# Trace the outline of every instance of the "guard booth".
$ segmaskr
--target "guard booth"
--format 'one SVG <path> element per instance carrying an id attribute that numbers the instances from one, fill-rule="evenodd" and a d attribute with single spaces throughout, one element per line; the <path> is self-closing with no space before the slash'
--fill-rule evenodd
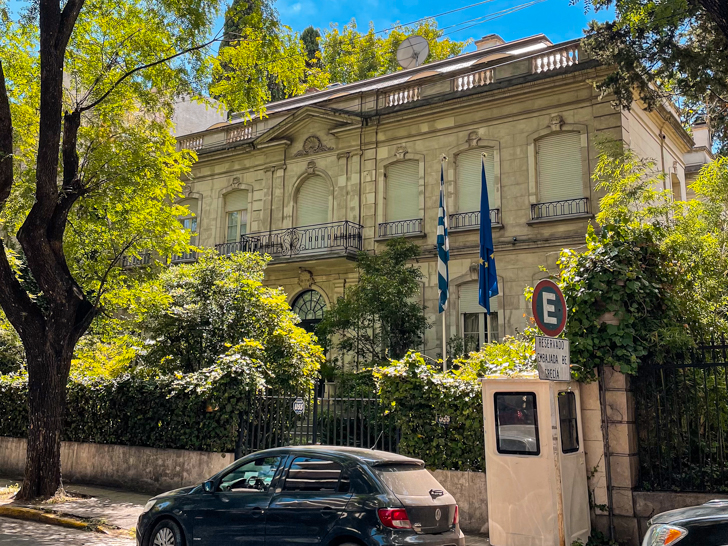
<path id="1" fill-rule="evenodd" d="M 484 415 L 487 492 L 490 542 L 492 546 L 571 546 L 574 541 L 587 542 L 591 529 L 581 416 L 579 384 L 573 381 L 559 382 L 540 380 L 536 374 L 513 377 L 486 377 L 482 383 Z"/>

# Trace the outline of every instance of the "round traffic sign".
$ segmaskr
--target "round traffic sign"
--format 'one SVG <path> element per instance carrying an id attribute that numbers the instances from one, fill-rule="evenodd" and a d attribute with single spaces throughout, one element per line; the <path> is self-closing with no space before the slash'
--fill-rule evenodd
<path id="1" fill-rule="evenodd" d="M 299 397 L 293 402 L 293 410 L 296 415 L 301 415 L 304 413 L 305 409 L 305 403 L 303 399 Z"/>
<path id="2" fill-rule="evenodd" d="M 549 279 L 543 279 L 537 283 L 534 289 L 532 300 L 532 307 L 533 315 L 538 326 L 545 335 L 551 337 L 556 337 L 563 331 L 566 325 L 567 315 L 567 309 L 565 300 L 563 294 L 557 284 Z"/>

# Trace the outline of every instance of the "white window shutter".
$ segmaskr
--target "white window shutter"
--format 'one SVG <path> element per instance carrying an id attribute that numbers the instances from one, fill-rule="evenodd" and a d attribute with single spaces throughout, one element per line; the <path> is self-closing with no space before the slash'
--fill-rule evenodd
<path id="1" fill-rule="evenodd" d="M 297 198 L 296 207 L 297 226 L 304 226 L 327 223 L 329 222 L 329 207 L 330 187 L 327 181 L 323 177 L 316 175 L 305 180 L 299 190 Z"/>
<path id="2" fill-rule="evenodd" d="M 581 150 L 581 134 L 576 132 L 557 132 L 537 140 L 537 153 L 539 200 L 542 203 L 579 198 L 583 197 Z"/>
<path id="3" fill-rule="evenodd" d="M 178 204 L 181 206 L 186 206 L 190 211 L 189 215 L 198 216 L 198 199 L 185 199 Z"/>
<path id="4" fill-rule="evenodd" d="M 237 191 L 234 191 L 225 195 L 225 208 L 226 212 L 238 211 L 247 210 L 248 206 L 248 192 L 245 190 L 241 190 Z"/>
<path id="5" fill-rule="evenodd" d="M 471 212 L 480 210 L 481 186 L 481 165 L 482 153 L 486 151 L 485 165 L 489 202 L 490 208 L 497 208 L 495 204 L 495 168 L 494 153 L 492 149 L 474 148 L 465 151 L 459 154 L 456 159 L 457 179 L 457 195 L 458 207 L 457 212 Z"/>
<path id="6" fill-rule="evenodd" d="M 459 307 L 460 313 L 484 313 L 486 312 L 485 308 L 479 305 L 479 289 L 477 281 L 465 284 L 459 286 Z M 497 296 L 493 296 L 490 301 L 491 312 L 498 312 Z"/>
<path id="7" fill-rule="evenodd" d="M 419 202 L 419 162 L 414 160 L 394 162 L 387 167 L 386 188 L 386 222 L 416 219 L 421 218 Z"/>

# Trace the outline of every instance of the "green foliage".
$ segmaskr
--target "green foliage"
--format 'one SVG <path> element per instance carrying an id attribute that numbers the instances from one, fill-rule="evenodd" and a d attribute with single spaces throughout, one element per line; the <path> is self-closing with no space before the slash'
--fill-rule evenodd
<path id="1" fill-rule="evenodd" d="M 391 408 L 390 412 L 401 431 L 400 449 L 402 453 L 422 459 L 432 468 L 480 471 L 484 470 L 483 421 L 482 390 L 478 381 L 461 379 L 439 371 L 439 366 L 429 366 L 420 354 L 410 352 L 401 361 L 392 361 L 391 366 L 375 369 L 374 373 L 380 392 L 383 405 Z M 437 416 L 450 416 L 449 427 L 440 426 L 437 421 Z"/>
<path id="2" fill-rule="evenodd" d="M 365 369 L 357 372 L 340 372 L 334 377 L 336 392 L 336 397 L 351 398 L 370 398 L 376 390 L 376 386 L 372 372 L 372 369 Z"/>
<path id="3" fill-rule="evenodd" d="M 69 382 L 67 392 L 68 401 L 63 440 L 70 441 L 181 449 L 230 452 L 234 450 L 239 422 L 239 414 L 244 409 L 248 394 L 263 386 L 269 376 L 263 363 L 232 349 L 209 368 L 190 374 L 165 374 L 157 376 L 141 373 L 127 374 L 114 379 L 92 379 L 76 377 Z M 26 437 L 28 424 L 27 399 L 27 374 L 0 376 L 0 436 Z"/>
<path id="4" fill-rule="evenodd" d="M 619 543 L 615 541 L 610 539 L 599 531 L 593 530 L 586 544 L 586 546 L 619 546 Z M 584 544 L 580 540 L 572 542 L 572 546 L 584 546 Z"/>
<path id="5" fill-rule="evenodd" d="M 403 238 L 396 238 L 387 242 L 386 248 L 380 255 L 371 255 L 365 252 L 358 253 L 359 282 L 346 290 L 344 296 L 335 302 L 326 312 L 323 320 L 317 327 L 317 334 L 340 351 L 358 356 L 365 362 L 378 363 L 385 362 L 389 357 L 398 358 L 403 356 L 408 350 L 421 344 L 425 329 L 429 327 L 424 314 L 424 308 L 418 299 L 423 275 L 419 268 L 409 262 L 419 256 L 419 245 L 408 242 Z"/>
<path id="6" fill-rule="evenodd" d="M 0 375 L 20 371 L 24 366 L 24 352 L 21 340 L 2 312 L 0 310 Z"/>
<path id="7" fill-rule="evenodd" d="M 699 120 L 707 121 L 724 153 L 728 142 L 727 122 L 728 80 L 728 23 L 723 10 L 722 31 L 717 13 L 720 2 L 669 0 L 658 2 L 650 0 L 584 0 L 588 10 L 592 5 L 597 11 L 611 9 L 616 11 L 616 19 L 605 23 L 591 22 L 587 31 L 584 45 L 591 56 L 606 65 L 614 67 L 614 72 L 594 85 L 604 94 L 615 94 L 615 102 L 625 107 L 632 107 L 635 88 L 641 98 L 649 107 L 657 107 L 666 99 L 676 103 L 686 127 Z"/>
<path id="8" fill-rule="evenodd" d="M 124 316 L 107 319 L 106 328 L 92 344 L 83 360 L 110 358 L 109 364 L 135 360 L 145 368 L 158 371 L 187 373 L 211 367 L 232 348 L 263 362 L 270 375 L 267 382 L 281 386 L 301 386 L 310 384 L 323 359 L 322 349 L 315 343 L 315 337 L 296 325 L 300 319 L 290 310 L 283 290 L 263 286 L 262 281 L 267 260 L 256 253 L 239 253 L 224 257 L 211 251 L 199 253 L 197 263 L 180 265 L 163 271 L 158 278 L 140 287 L 136 293 L 122 291 L 110 295 L 118 298 L 119 307 L 136 296 L 137 300 Z"/>
<path id="9" fill-rule="evenodd" d="M 377 33 L 371 22 L 368 31 L 363 33 L 358 30 L 356 22 L 354 19 L 340 30 L 335 24 L 325 32 L 320 42 L 322 53 L 322 65 L 332 82 L 350 83 L 402 70 L 396 59 L 396 51 L 404 39 L 413 34 L 418 34 L 428 41 L 430 48 L 426 63 L 444 59 L 460 54 L 471 41 L 459 42 L 446 38 L 442 39 L 443 30 L 438 29 L 436 21 L 429 19 L 418 23 L 414 26 L 396 26 L 386 34 Z"/>

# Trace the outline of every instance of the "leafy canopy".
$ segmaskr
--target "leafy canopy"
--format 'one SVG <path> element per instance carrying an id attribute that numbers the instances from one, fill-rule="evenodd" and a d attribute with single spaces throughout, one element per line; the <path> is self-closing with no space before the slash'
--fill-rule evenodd
<path id="1" fill-rule="evenodd" d="M 79 354 L 78 367 L 92 367 L 94 363 L 105 358 L 112 363 L 126 355 L 130 364 L 155 371 L 188 373 L 211 367 L 229 355 L 240 354 L 264 362 L 269 382 L 288 386 L 306 384 L 311 380 L 323 360 L 322 349 L 315 343 L 315 337 L 296 325 L 300 318 L 289 309 L 285 294 L 281 289 L 265 287 L 262 283 L 267 259 L 253 253 L 221 256 L 211 251 L 200 254 L 197 263 L 180 265 L 163 271 L 157 279 L 139 287 L 136 294 L 144 294 L 143 304 L 131 309 L 133 313 L 106 319 L 105 328 L 99 328 Z M 120 305 L 130 296 L 126 290 L 113 293 Z"/>
<path id="2" fill-rule="evenodd" d="M 592 57 L 615 69 L 613 73 L 595 86 L 605 94 L 614 93 L 616 102 L 625 107 L 632 106 L 636 89 L 640 98 L 650 107 L 656 107 L 667 99 L 677 105 L 686 127 L 699 120 L 707 121 L 723 154 L 728 148 L 728 9 L 726 2 L 710 0 L 665 0 L 658 2 L 650 0 L 584 0 L 587 8 L 593 7 L 596 11 L 615 8 L 616 20 L 603 23 L 591 22 L 586 32 L 585 47 Z"/>
<path id="3" fill-rule="evenodd" d="M 419 256 L 419 246 L 399 237 L 388 241 L 385 250 L 376 256 L 361 251 L 358 258 L 359 282 L 346 290 L 344 296 L 336 301 L 324 314 L 324 318 L 317 328 L 318 335 L 340 351 L 361 358 L 365 362 L 385 362 L 389 357 L 400 358 L 409 350 L 421 344 L 425 330 L 429 327 L 420 298 L 421 282 L 423 275 L 419 268 L 410 262 Z"/>

